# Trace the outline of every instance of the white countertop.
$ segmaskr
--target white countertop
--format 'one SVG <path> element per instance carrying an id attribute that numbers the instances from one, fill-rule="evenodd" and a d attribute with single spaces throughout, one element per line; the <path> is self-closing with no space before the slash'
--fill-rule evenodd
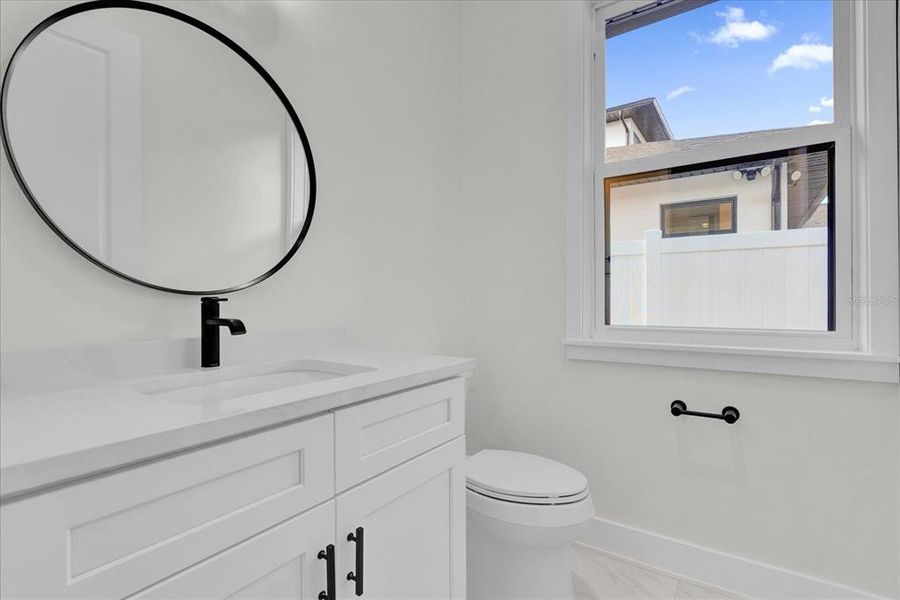
<path id="1" fill-rule="evenodd" d="M 171 375 L 200 372 L 199 367 L 161 363 L 192 362 L 196 339 L 133 345 L 124 353 L 111 348 L 78 350 L 4 357 L 4 385 L 0 398 L 0 502 L 84 477 L 331 410 L 390 393 L 470 373 L 476 364 L 470 359 L 356 349 L 342 344 L 278 335 L 268 345 L 262 338 L 226 353 L 225 348 L 232 339 L 223 339 L 223 367 L 292 359 L 304 359 L 346 364 L 369 369 L 363 372 L 245 396 L 221 400 L 198 397 L 187 403 L 138 392 L 129 383 L 156 375 Z M 21 374 L 24 370 L 40 376 L 41 361 L 71 371 L 54 383 L 34 384 Z M 121 358 L 123 354 L 153 365 L 146 373 Z M 149 357 L 163 349 L 169 358 Z"/>

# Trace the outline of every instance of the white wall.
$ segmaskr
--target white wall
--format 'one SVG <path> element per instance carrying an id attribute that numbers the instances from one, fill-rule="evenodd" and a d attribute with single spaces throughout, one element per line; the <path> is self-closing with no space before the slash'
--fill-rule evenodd
<path id="1" fill-rule="evenodd" d="M 606 131 L 605 138 L 607 148 L 623 146 L 627 145 L 628 139 L 628 130 L 630 129 L 641 142 L 645 141 L 643 136 L 633 119 L 627 118 L 624 120 L 616 120 L 606 123 Z M 628 128 L 626 129 L 626 123 Z"/>
<path id="2" fill-rule="evenodd" d="M 576 466 L 589 476 L 598 516 L 888 596 L 900 594 L 898 579 L 898 408 L 898 386 L 565 360 L 562 342 L 565 329 L 565 176 L 564 3 L 468 3 L 463 13 L 463 93 L 462 194 L 466 204 L 468 285 L 466 353 L 479 360 L 468 403 L 469 450 L 490 446 L 543 453 Z M 667 412 L 670 401 L 682 398 L 693 408 L 715 410 L 732 403 L 742 411 L 740 426 L 674 418 Z"/>
<path id="3" fill-rule="evenodd" d="M 459 6 L 453 3 L 265 3 L 221 0 L 169 4 L 206 21 L 244 45 L 279 81 L 293 102 L 310 137 L 318 172 L 319 193 L 313 227 L 301 251 L 283 270 L 259 286 L 233 295 L 222 314 L 244 318 L 250 333 L 325 324 L 347 325 L 362 342 L 383 347 L 460 354 L 461 265 L 457 258 L 460 219 L 458 148 L 459 112 Z M 118 280 L 76 255 L 43 224 L 22 196 L 5 158 L 0 171 L 0 351 L 14 351 L 106 342 L 198 335 L 199 299 L 162 294 Z M 3 1 L 0 5 L 0 53 L 4 70 L 16 44 L 36 23 L 69 2 Z"/>

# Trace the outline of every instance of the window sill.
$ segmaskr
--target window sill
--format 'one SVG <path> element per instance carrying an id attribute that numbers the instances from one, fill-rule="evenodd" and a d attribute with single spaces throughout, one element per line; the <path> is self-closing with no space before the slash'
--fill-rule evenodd
<path id="1" fill-rule="evenodd" d="M 569 339 L 565 341 L 567 358 L 571 359 L 727 371 L 894 383 L 900 383 L 900 357 L 875 355 L 859 352 L 835 352 L 799 351 L 653 343 L 609 342 L 592 339 Z"/>

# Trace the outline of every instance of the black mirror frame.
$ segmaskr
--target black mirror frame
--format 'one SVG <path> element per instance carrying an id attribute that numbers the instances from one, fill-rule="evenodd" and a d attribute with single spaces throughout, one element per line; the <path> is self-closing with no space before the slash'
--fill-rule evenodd
<path id="1" fill-rule="evenodd" d="M 271 276 L 283 267 L 298 251 L 310 228 L 315 208 L 316 188 L 315 166 L 308 138 L 296 112 L 282 89 L 266 70 L 244 49 L 228 37 L 209 25 L 195 18 L 165 6 L 137 0 L 92 0 L 60 10 L 42 21 L 29 32 L 19 44 L 11 57 L 4 74 L 0 96 L 0 137 L 14 176 L 29 202 L 44 222 L 68 245 L 80 255 L 95 265 L 112 274 L 133 283 L 160 291 L 184 295 L 222 295 L 238 291 L 257 284 Z M 116 8 L 142 10 L 170 17 L 192 26 L 218 40 L 249 64 L 274 92 L 286 110 L 301 140 L 309 174 L 309 190 L 308 207 L 303 225 L 294 243 L 278 263 L 264 273 L 249 281 L 229 288 L 193 291 L 166 287 L 141 280 L 122 272 L 103 262 L 86 251 L 65 234 L 42 208 L 25 181 L 16 161 L 9 139 L 6 111 L 6 101 L 11 74 L 22 53 L 40 33 L 65 18 L 88 11 Z"/>

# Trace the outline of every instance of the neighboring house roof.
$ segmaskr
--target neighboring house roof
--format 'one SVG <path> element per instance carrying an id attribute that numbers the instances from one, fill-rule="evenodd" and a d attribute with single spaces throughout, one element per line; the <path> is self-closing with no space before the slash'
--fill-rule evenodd
<path id="1" fill-rule="evenodd" d="M 789 188 L 789 227 L 815 226 L 826 213 L 821 209 L 822 201 L 828 194 L 828 157 L 824 151 L 789 157 L 789 171 L 799 170 L 806 176 L 797 183 Z M 783 130 L 768 130 L 762 131 L 679 140 L 668 139 L 648 143 L 606 148 L 606 160 L 610 162 L 647 157 L 670 152 L 729 141 L 763 138 Z M 767 161 L 757 161 L 753 163 L 735 164 L 703 170 L 704 173 L 722 171 L 728 171 L 747 166 L 753 166 Z M 633 184 L 673 177 L 668 174 L 659 174 L 645 178 L 630 179 L 627 184 Z M 687 176 L 701 172 L 688 172 L 677 176 Z"/>
<path id="2" fill-rule="evenodd" d="M 669 138 L 649 143 L 607 148 L 606 153 L 607 161 L 612 162 L 637 158 L 642 158 L 679 150 L 709 145 L 721 142 L 749 139 L 768 136 L 773 132 L 785 130 L 768 130 L 768 131 L 712 136 L 679 140 Z"/>
<path id="3" fill-rule="evenodd" d="M 646 142 L 655 142 L 669 140 L 673 140 L 674 136 L 660 107 L 655 98 L 652 97 L 608 108 L 606 112 L 606 123 L 630 118 L 635 122 Z"/>

